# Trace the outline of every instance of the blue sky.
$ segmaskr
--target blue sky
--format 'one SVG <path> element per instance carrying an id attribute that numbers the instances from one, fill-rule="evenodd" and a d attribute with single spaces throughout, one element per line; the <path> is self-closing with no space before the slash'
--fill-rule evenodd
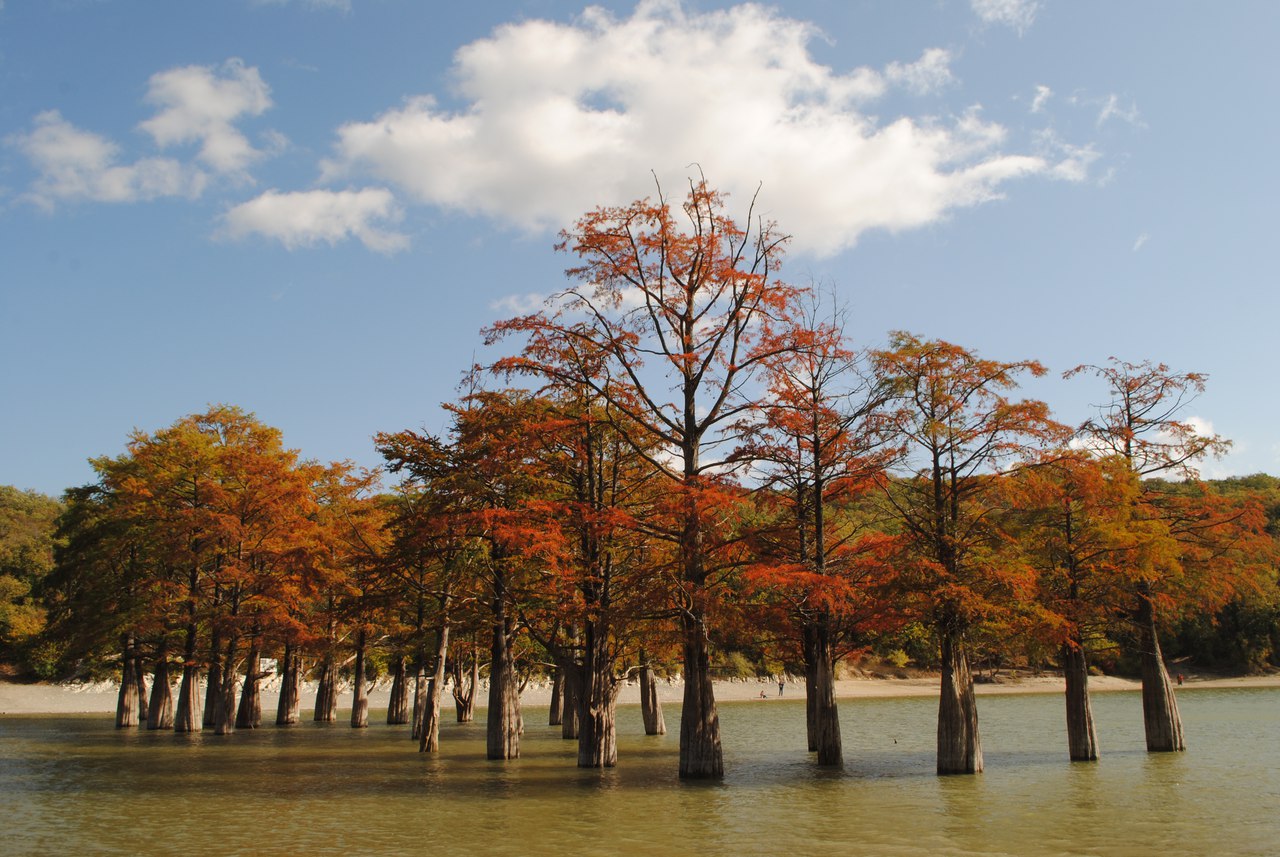
<path id="1" fill-rule="evenodd" d="M 54 494 L 93 478 L 86 458 L 120 452 L 131 429 L 155 430 L 214 401 L 238 404 L 276 427 L 307 457 L 377 463 L 372 434 L 416 426 L 439 431 L 462 369 L 487 356 L 477 331 L 557 290 L 570 260 L 552 251 L 556 231 L 596 204 L 622 203 L 652 192 L 652 174 L 678 190 L 695 164 L 743 205 L 758 184 L 763 207 L 793 239 L 785 276 L 830 287 L 849 305 L 849 331 L 861 345 L 878 346 L 894 328 L 951 340 L 998 359 L 1038 358 L 1056 372 L 1115 356 L 1210 374 L 1209 389 L 1186 414 L 1236 442 L 1232 455 L 1203 469 L 1210 476 L 1280 471 L 1280 405 L 1271 383 L 1277 313 L 1276 222 L 1280 4 L 981 0 L 799 0 L 759 6 L 697 0 L 661 2 L 436 4 L 398 0 L 234 0 L 200 4 L 96 0 L 6 0 L 0 17 L 0 482 Z M 1080 422 L 1105 391 L 1083 378 L 1029 384 L 1066 422 Z"/>

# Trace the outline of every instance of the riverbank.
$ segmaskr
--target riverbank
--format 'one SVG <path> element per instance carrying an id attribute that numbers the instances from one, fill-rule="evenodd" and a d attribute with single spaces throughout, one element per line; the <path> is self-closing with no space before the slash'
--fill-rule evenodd
<path id="1" fill-rule="evenodd" d="M 26 684 L 0 681 L 0 714 L 39 714 L 114 713 L 119 685 L 112 682 L 54 684 L 44 683 Z M 851 678 L 838 681 L 836 691 L 838 699 L 851 699 L 936 696 L 939 689 L 939 678 L 926 676 L 909 678 Z M 803 681 L 787 681 L 780 698 L 777 681 L 716 681 L 715 692 L 718 701 L 770 701 L 804 698 Z M 1046 693 L 1062 693 L 1064 689 L 1061 676 L 1047 675 L 1015 675 L 977 684 L 976 691 L 979 695 Z M 1211 688 L 1252 687 L 1280 687 L 1280 673 L 1260 676 L 1224 677 L 1192 675 L 1179 691 Z M 1137 691 L 1141 685 L 1135 680 L 1112 676 L 1094 676 L 1089 680 L 1092 692 Z M 549 685 L 530 684 L 522 693 L 522 705 L 532 709 L 549 705 L 551 690 Z M 683 687 L 679 682 L 659 681 L 659 696 L 665 704 L 679 704 Z M 370 708 L 386 708 L 389 692 L 389 686 L 381 684 L 370 694 Z M 639 685 L 627 683 L 619 693 L 619 704 L 639 704 Z M 263 711 L 273 712 L 278 700 L 273 688 L 269 685 L 263 691 Z M 303 709 L 308 712 L 316 690 L 312 683 L 303 688 Z M 349 704 L 349 692 L 347 688 L 338 705 Z M 483 695 L 476 705 L 484 707 Z"/>

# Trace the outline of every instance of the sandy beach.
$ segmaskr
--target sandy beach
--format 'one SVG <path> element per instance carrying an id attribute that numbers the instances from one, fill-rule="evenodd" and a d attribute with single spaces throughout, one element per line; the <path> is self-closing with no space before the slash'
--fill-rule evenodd
<path id="1" fill-rule="evenodd" d="M 119 685 L 112 682 L 54 684 L 0 682 L 0 715 L 39 714 L 114 713 Z M 932 696 L 938 693 L 939 681 L 936 676 L 915 678 L 851 678 L 837 682 L 838 699 Z M 1063 693 L 1062 677 L 1047 674 L 1039 676 L 1009 676 L 975 686 L 978 695 L 1041 693 Z M 779 699 L 777 681 L 716 681 L 715 690 L 717 701 L 757 701 L 763 704 Z M 1242 687 L 1280 687 L 1280 673 L 1260 676 L 1232 677 L 1190 677 L 1178 691 L 1194 691 L 1198 689 Z M 1090 679 L 1091 692 L 1137 691 L 1141 685 L 1135 680 L 1111 676 L 1095 676 Z M 522 693 L 522 704 L 530 708 L 548 706 L 551 692 L 549 684 L 529 684 Z M 659 681 L 659 694 L 665 704 L 679 704 L 682 692 L 680 682 Z M 390 687 L 383 682 L 370 694 L 371 709 L 386 708 Z M 618 696 L 621 705 L 639 704 L 639 686 L 635 683 L 624 685 Z M 803 699 L 804 682 L 792 680 L 786 683 L 781 699 Z M 274 687 L 267 683 L 262 694 L 264 712 L 274 711 L 277 701 Z M 315 694 L 315 684 L 304 685 L 302 697 L 304 711 L 309 710 Z M 346 688 L 338 706 L 350 705 L 350 691 Z"/>

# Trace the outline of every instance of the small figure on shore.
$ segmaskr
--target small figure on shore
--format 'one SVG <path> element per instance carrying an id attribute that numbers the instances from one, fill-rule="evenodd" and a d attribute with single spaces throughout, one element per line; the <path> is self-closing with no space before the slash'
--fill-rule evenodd
<path id="1" fill-rule="evenodd" d="M 1182 673 L 1178 673 L 1176 677 L 1177 685 L 1181 687 L 1184 683 L 1184 676 Z"/>
<path id="2" fill-rule="evenodd" d="M 761 689 L 759 694 L 759 698 L 764 699 L 768 698 L 766 692 L 762 689 Z"/>
<path id="3" fill-rule="evenodd" d="M 783 696 L 785 687 L 785 681 L 781 678 L 778 683 L 778 696 L 781 697 Z"/>

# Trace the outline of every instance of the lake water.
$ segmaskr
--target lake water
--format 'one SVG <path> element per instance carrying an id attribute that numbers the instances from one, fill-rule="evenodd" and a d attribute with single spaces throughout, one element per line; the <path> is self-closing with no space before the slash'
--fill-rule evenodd
<path id="1" fill-rule="evenodd" d="M 113 728 L 110 716 L 0 716 L 0 854 L 235 854 L 638 855 L 1050 855 L 1276 855 L 1280 842 L 1280 689 L 1205 690 L 1182 691 L 1179 697 L 1190 750 L 1182 754 L 1147 754 L 1142 741 L 1140 698 L 1135 692 L 1094 696 L 1103 759 L 1094 765 L 1067 762 L 1062 698 L 1057 695 L 982 696 L 979 703 L 987 771 L 978 776 L 939 778 L 932 771 L 936 701 L 924 698 L 840 701 L 847 766 L 840 772 L 818 769 L 804 749 L 803 701 L 775 700 L 721 705 L 727 774 L 723 784 L 681 783 L 676 776 L 678 736 L 645 737 L 637 707 L 619 709 L 619 768 L 602 772 L 576 769 L 573 742 L 560 740 L 558 727 L 544 727 L 545 711 L 527 711 L 522 760 L 506 763 L 485 761 L 483 725 L 445 724 L 439 757 L 419 755 L 404 726 L 352 730 L 344 723 L 188 736 Z M 667 707 L 668 726 L 678 727 L 678 709 Z"/>

